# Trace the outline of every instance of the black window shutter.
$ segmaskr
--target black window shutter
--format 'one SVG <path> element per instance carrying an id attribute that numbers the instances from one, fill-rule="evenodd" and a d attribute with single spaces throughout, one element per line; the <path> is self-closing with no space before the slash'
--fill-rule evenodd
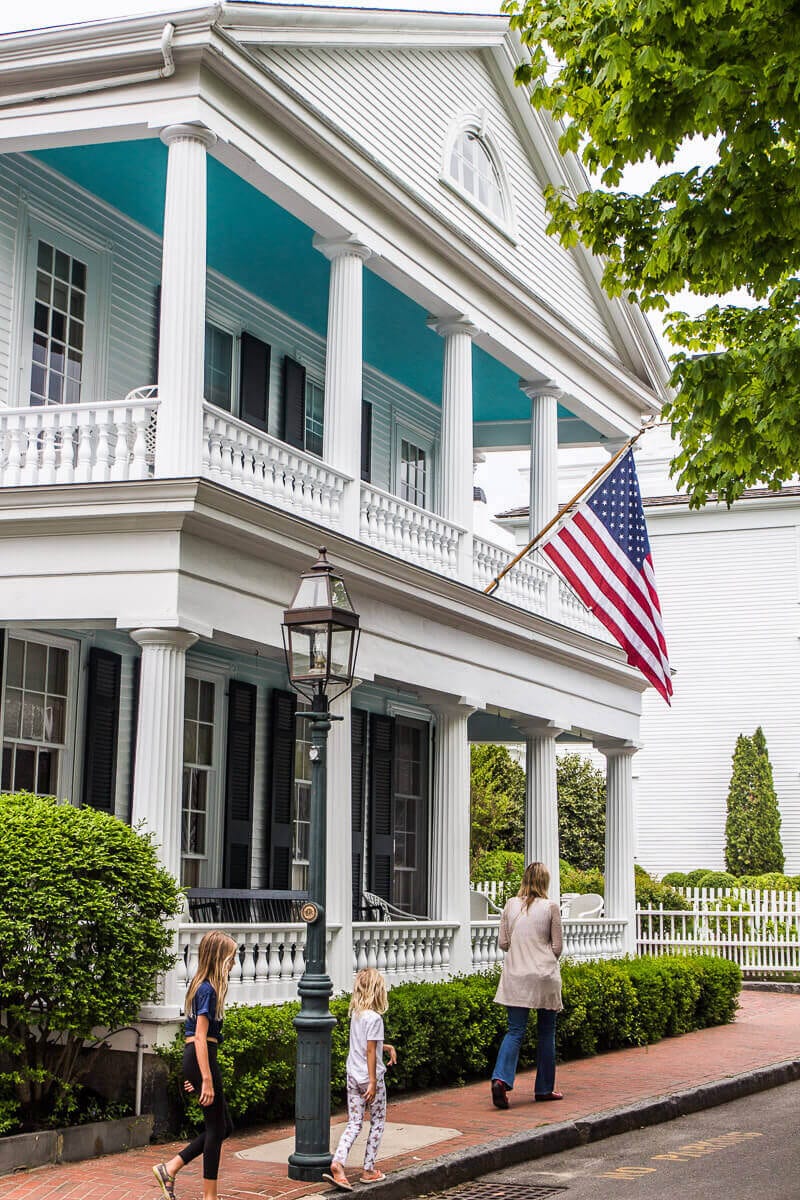
<path id="1" fill-rule="evenodd" d="M 361 480 L 367 482 L 371 482 L 372 436 L 372 403 L 362 399 L 361 446 Z"/>
<path id="2" fill-rule="evenodd" d="M 370 721 L 370 775 L 371 833 L 370 890 L 388 901 L 392 901 L 393 855 L 393 831 L 394 721 L 390 716 L 372 715 Z"/>
<path id="3" fill-rule="evenodd" d="M 241 336 L 240 371 L 240 415 L 242 420 L 266 432 L 268 427 L 269 380 L 271 353 L 270 346 L 250 333 L 243 332 Z"/>
<path id="4" fill-rule="evenodd" d="M 352 888 L 353 920 L 360 920 L 362 905 L 362 881 L 364 821 L 365 782 L 368 717 L 367 711 L 353 708 L 351 715 L 351 820 L 352 848 Z"/>
<path id="5" fill-rule="evenodd" d="M 272 693 L 271 714 L 271 812 L 269 854 L 269 878 L 271 887 L 277 889 L 289 889 L 291 880 L 292 842 L 292 828 L 296 711 L 296 693 L 274 689 Z"/>
<path id="6" fill-rule="evenodd" d="M 285 355 L 283 366 L 283 385 L 282 440 L 300 449 L 305 447 L 305 391 L 306 371 L 302 365 Z"/>
<path id="7" fill-rule="evenodd" d="M 226 767 L 226 806 L 223 887 L 245 889 L 250 887 L 251 846 L 252 840 L 254 774 L 257 688 L 251 684 L 231 679 L 228 694 L 228 725 Z"/>
<path id="8" fill-rule="evenodd" d="M 83 783 L 83 805 L 111 813 L 115 807 L 116 771 L 120 699 L 121 661 L 120 655 L 93 646 L 89 653 Z"/>
<path id="9" fill-rule="evenodd" d="M 130 744 L 128 794 L 128 807 L 126 817 L 127 824 L 132 823 L 133 803 L 133 794 L 135 778 L 136 756 L 136 749 L 138 726 L 141 668 L 141 657 L 136 657 L 132 663 L 132 682 L 131 721 L 129 737 Z"/>

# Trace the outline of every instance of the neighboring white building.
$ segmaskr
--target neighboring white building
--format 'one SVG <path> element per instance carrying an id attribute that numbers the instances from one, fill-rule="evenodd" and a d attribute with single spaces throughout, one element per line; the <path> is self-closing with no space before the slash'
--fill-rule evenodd
<path id="1" fill-rule="evenodd" d="M 508 554 L 473 531 L 473 452 L 529 446 L 540 514 L 556 509 L 557 445 L 605 444 L 628 436 L 663 398 L 665 364 L 640 312 L 601 294 L 597 264 L 546 236 L 543 185 L 584 185 L 577 163 L 558 156 L 556 130 L 512 81 L 524 51 L 505 19 L 238 3 L 5 36 L 0 41 L 0 623 L 4 629 L 2 786 L 56 793 L 153 829 L 166 865 L 190 888 L 285 889 L 305 883 L 309 770 L 283 662 L 280 622 L 298 576 L 324 540 L 363 617 L 358 686 L 342 705 L 331 740 L 328 899 L 332 973 L 337 987 L 349 985 L 354 962 L 378 961 L 394 979 L 468 969 L 477 959 L 468 882 L 468 740 L 528 740 L 528 853 L 556 862 L 555 737 L 589 735 L 606 754 L 618 834 L 609 845 L 608 950 L 633 944 L 631 765 L 645 684 L 547 570 L 524 564 L 501 601 L 482 594 Z M 303 931 L 248 923 L 233 930 L 248 952 L 235 995 L 242 1000 L 293 995 Z M 428 921 L 376 926 L 363 918 L 365 889 Z M 154 1017 L 174 1019 L 198 932 L 180 928 L 185 959 Z"/>
<path id="2" fill-rule="evenodd" d="M 800 486 L 787 486 L 779 494 L 761 488 L 749 491 L 731 508 L 712 502 L 700 510 L 689 510 L 687 497 L 677 495 L 668 471 L 673 448 L 665 428 L 646 433 L 635 453 L 674 677 L 674 695 L 671 709 L 650 689 L 644 696 L 640 749 L 633 765 L 637 862 L 658 874 L 701 866 L 723 869 L 727 794 L 736 737 L 764 727 L 782 816 L 782 836 L 788 872 L 800 872 L 800 767 L 796 715 L 800 710 Z M 559 500 L 565 503 L 606 457 L 596 451 L 565 451 L 561 463 Z M 500 522 L 512 528 L 521 545 L 528 537 L 527 507 Z"/>

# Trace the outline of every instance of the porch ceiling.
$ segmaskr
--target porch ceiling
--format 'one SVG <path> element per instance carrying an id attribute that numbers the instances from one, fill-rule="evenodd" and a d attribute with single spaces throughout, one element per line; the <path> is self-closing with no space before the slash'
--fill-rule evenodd
<path id="1" fill-rule="evenodd" d="M 326 330 L 329 264 L 312 246 L 313 231 L 210 155 L 208 162 L 208 265 L 324 338 Z M 157 138 L 143 140 L 59 148 L 34 152 L 33 156 L 159 236 L 163 233 L 163 201 L 166 181 L 167 149 Z M 440 403 L 443 350 L 443 340 L 426 327 L 426 311 L 368 269 L 364 279 L 364 353 L 366 362 L 436 404 Z M 529 402 L 519 388 L 517 375 L 477 346 L 473 362 L 474 418 L 476 446 L 525 446 L 529 444 Z M 600 434 L 559 405 L 559 440 L 563 445 L 603 440 Z"/>

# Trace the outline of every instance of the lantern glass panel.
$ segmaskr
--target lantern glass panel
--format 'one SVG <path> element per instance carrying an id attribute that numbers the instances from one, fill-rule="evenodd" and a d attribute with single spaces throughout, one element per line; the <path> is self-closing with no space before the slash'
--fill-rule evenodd
<path id="1" fill-rule="evenodd" d="M 291 675 L 292 679 L 324 680 L 328 674 L 328 624 L 324 623 L 293 626 L 288 628 L 290 651 Z"/>
<path id="2" fill-rule="evenodd" d="M 338 628 L 334 626 L 331 638 L 331 676 L 341 679 L 349 678 L 351 671 L 351 655 L 355 631 L 351 628 Z"/>
<path id="3" fill-rule="evenodd" d="M 330 580 L 331 588 L 332 606 L 336 608 L 350 612 L 354 611 L 350 598 L 343 580 L 333 575 Z"/>
<path id="4" fill-rule="evenodd" d="M 317 574 L 303 576 L 292 604 L 293 610 L 304 610 L 320 608 L 328 608 L 330 603 L 328 594 L 327 575 Z"/>

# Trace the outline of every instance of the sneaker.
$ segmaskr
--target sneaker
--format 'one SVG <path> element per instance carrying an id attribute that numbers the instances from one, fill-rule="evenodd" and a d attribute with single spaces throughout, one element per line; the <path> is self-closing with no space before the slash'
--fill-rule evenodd
<path id="1" fill-rule="evenodd" d="M 502 1080 L 494 1079 L 491 1084 L 492 1101 L 495 1107 L 499 1109 L 509 1109 L 509 1104 L 507 1094 L 508 1089 L 506 1084 Z"/>
<path id="2" fill-rule="evenodd" d="M 154 1174 L 158 1182 L 165 1200 L 176 1200 L 174 1185 L 175 1181 L 175 1177 L 170 1175 L 164 1163 L 160 1163 L 152 1168 Z"/>

